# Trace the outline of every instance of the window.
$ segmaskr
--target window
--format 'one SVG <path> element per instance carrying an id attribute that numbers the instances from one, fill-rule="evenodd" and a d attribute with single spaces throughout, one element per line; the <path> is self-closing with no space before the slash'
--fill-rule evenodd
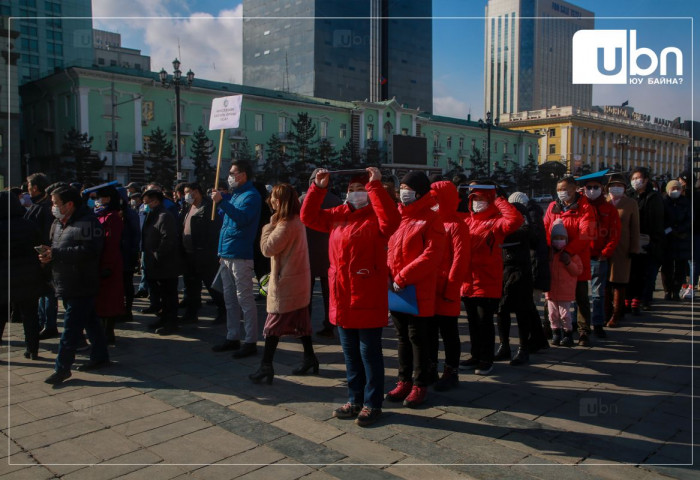
<path id="1" fill-rule="evenodd" d="M 98 58 L 98 65 L 104 65 L 105 63 L 105 59 L 103 58 Z"/>
<path id="2" fill-rule="evenodd" d="M 210 121 L 211 110 L 207 108 L 203 108 L 205 109 L 202 109 L 202 125 L 204 125 L 207 129 Z"/>
<path id="3" fill-rule="evenodd" d="M 434 156 L 433 159 L 433 165 L 434 167 L 438 167 L 439 165 L 439 156 Z"/>
<path id="4" fill-rule="evenodd" d="M 493 145 L 493 153 L 498 153 L 498 143 L 496 140 Z"/>
<path id="5" fill-rule="evenodd" d="M 115 132 L 114 141 L 113 143 L 112 138 L 112 133 L 113 132 L 109 131 L 105 133 L 105 149 L 108 151 L 118 151 L 118 132 Z"/>
<path id="6" fill-rule="evenodd" d="M 465 138 L 461 137 L 459 139 L 459 148 L 460 150 L 464 149 L 464 139 Z"/>
<path id="7" fill-rule="evenodd" d="M 320 136 L 321 138 L 325 138 L 329 135 L 327 135 L 328 131 L 328 122 L 326 121 L 321 121 L 320 126 Z"/>
<path id="8" fill-rule="evenodd" d="M 554 144 L 550 144 L 549 147 L 549 154 L 555 154 L 556 152 L 556 145 Z"/>
<path id="9" fill-rule="evenodd" d="M 439 136 L 438 134 L 434 134 L 433 137 L 433 144 L 434 148 L 438 148 L 439 146 Z"/>
<path id="10" fill-rule="evenodd" d="M 37 31 L 38 31 L 36 26 L 24 25 L 20 26 L 20 30 L 23 36 L 31 36 L 36 37 L 37 35 Z M 7 15 L 8 17 L 9 15 L 9 11 Z M 49 33 L 51 32 L 46 32 Z"/>
<path id="11" fill-rule="evenodd" d="M 110 66 L 117 66 L 117 64 L 116 60 L 110 60 Z"/>
<path id="12" fill-rule="evenodd" d="M 255 114 L 255 131 L 262 131 L 263 129 L 263 114 Z"/>
<path id="13" fill-rule="evenodd" d="M 134 68 L 138 70 L 141 70 L 141 66 L 140 63 L 135 63 Z"/>
<path id="14" fill-rule="evenodd" d="M 471 141 L 471 146 L 472 150 L 475 149 L 476 141 L 477 140 L 473 139 Z"/>
<path id="15" fill-rule="evenodd" d="M 339 134 L 339 138 L 343 139 L 346 138 L 347 134 L 347 125 L 345 124 L 341 124 L 340 127 Z"/>
<path id="16" fill-rule="evenodd" d="M 103 96 L 103 115 L 110 116 L 112 115 L 112 97 L 108 95 L 107 96 Z"/>
<path id="17" fill-rule="evenodd" d="M 36 52 L 38 51 L 38 40 L 34 39 L 24 38 L 22 38 L 20 42 L 20 46 L 22 50 Z"/>
<path id="18" fill-rule="evenodd" d="M 282 116 L 278 118 L 278 129 L 279 133 L 286 133 L 287 131 L 287 118 Z"/>
<path id="19" fill-rule="evenodd" d="M 555 137 L 556 135 L 556 130 L 555 128 L 551 128 L 549 131 L 549 136 L 551 137 Z"/>
<path id="20" fill-rule="evenodd" d="M 513 154 L 517 154 L 518 152 L 517 144 L 513 144 Z"/>
<path id="21" fill-rule="evenodd" d="M 262 144 L 256 144 L 255 147 L 255 156 L 256 160 L 260 163 L 264 161 L 264 145 Z"/>
<path id="22" fill-rule="evenodd" d="M 367 124 L 366 129 L 366 139 L 369 140 L 373 140 L 374 138 L 374 128 L 373 124 Z"/>
<path id="23" fill-rule="evenodd" d="M 63 54 L 63 48 L 62 44 L 52 43 L 54 42 L 48 42 L 47 45 L 47 53 L 51 55 L 62 56 Z"/>
<path id="24" fill-rule="evenodd" d="M 452 147 L 452 137 L 450 136 L 449 135 L 446 139 L 446 147 L 447 149 L 451 149 Z"/>
<path id="25" fill-rule="evenodd" d="M 45 1 L 45 9 L 48 14 L 60 15 L 61 13 L 61 7 L 60 3 L 55 3 L 47 1 Z"/>
<path id="26" fill-rule="evenodd" d="M 531 144 L 529 145 L 528 146 L 528 156 L 533 154 L 533 149 Z"/>
<path id="27" fill-rule="evenodd" d="M 48 30 L 46 31 L 47 39 L 49 40 L 62 41 L 63 39 L 62 32 L 60 31 Z"/>
<path id="28" fill-rule="evenodd" d="M 36 8 L 36 0 L 20 0 L 20 5 L 23 6 L 34 8 Z"/>

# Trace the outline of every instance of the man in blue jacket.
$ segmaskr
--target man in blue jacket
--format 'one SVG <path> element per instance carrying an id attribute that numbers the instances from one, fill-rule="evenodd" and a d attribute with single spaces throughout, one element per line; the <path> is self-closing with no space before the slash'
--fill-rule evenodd
<path id="1" fill-rule="evenodd" d="M 220 262 L 224 267 L 221 272 L 227 315 L 227 334 L 224 342 L 213 347 L 214 351 L 236 350 L 233 358 L 241 358 L 256 354 L 257 332 L 257 310 L 253 290 L 254 264 L 254 243 L 260 216 L 262 198 L 252 183 L 252 166 L 244 160 L 237 160 L 232 163 L 229 173 L 228 182 L 232 194 L 230 200 L 222 201 L 221 193 L 217 191 L 212 192 L 211 198 L 224 213 L 223 225 L 220 233 L 218 251 Z M 240 328 L 241 310 L 243 314 L 245 333 L 244 346 L 240 346 Z"/>

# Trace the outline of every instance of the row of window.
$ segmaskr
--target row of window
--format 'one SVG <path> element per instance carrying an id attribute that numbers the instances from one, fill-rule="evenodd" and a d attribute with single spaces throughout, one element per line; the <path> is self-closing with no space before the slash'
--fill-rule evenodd
<path id="1" fill-rule="evenodd" d="M 502 142 L 494 141 L 492 153 L 498 153 L 499 149 L 499 143 L 503 143 L 503 153 L 508 153 L 508 142 Z M 439 140 L 439 134 L 433 134 L 433 146 L 437 149 L 441 148 Z M 452 149 L 452 137 L 447 135 L 446 140 L 446 149 Z M 459 141 L 459 150 L 464 150 L 464 138 L 460 136 Z M 512 144 L 512 153 L 517 155 L 517 144 Z M 474 149 L 476 144 L 476 140 L 471 138 L 471 149 Z M 482 142 L 482 149 L 486 148 L 486 142 L 485 138 Z"/>

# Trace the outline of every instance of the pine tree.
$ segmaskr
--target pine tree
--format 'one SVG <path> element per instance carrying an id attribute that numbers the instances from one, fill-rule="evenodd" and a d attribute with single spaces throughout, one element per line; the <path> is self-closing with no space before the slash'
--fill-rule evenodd
<path id="1" fill-rule="evenodd" d="M 492 174 L 492 178 L 498 185 L 503 187 L 507 189 L 511 187 L 513 183 L 511 179 L 510 175 L 505 165 L 505 162 L 496 162 Z"/>
<path id="2" fill-rule="evenodd" d="M 541 182 L 537 164 L 534 157 L 531 152 L 528 156 L 527 162 L 524 167 L 519 167 L 515 169 L 513 174 L 515 181 L 517 190 L 524 192 L 532 196 L 533 192 L 538 189 Z"/>
<path id="3" fill-rule="evenodd" d="M 238 143 L 237 149 L 232 147 L 232 158 L 235 160 L 243 160 L 248 162 L 252 165 L 255 165 L 254 159 L 247 138 Z"/>
<path id="4" fill-rule="evenodd" d="M 86 133 L 80 133 L 75 128 L 71 128 L 64 137 L 64 143 L 62 147 L 62 151 L 63 155 L 71 157 L 74 159 L 73 169 L 68 165 L 62 163 L 61 172 L 62 177 L 66 175 L 65 169 L 70 170 L 74 179 L 83 184 L 95 184 L 98 180 L 98 174 L 105 164 L 107 159 L 100 160 L 98 156 L 92 153 L 91 149 L 93 138 Z"/>
<path id="5" fill-rule="evenodd" d="M 212 184 L 214 183 L 215 167 L 210 163 L 212 156 L 216 150 L 216 148 L 206 134 L 204 128 L 200 125 L 194 133 L 192 137 L 192 143 L 191 150 L 194 166 L 194 175 L 198 183 L 203 186 Z"/>
<path id="6" fill-rule="evenodd" d="M 290 161 L 289 169 L 290 181 L 297 187 L 301 186 L 304 187 L 311 172 L 316 166 L 317 151 L 316 147 L 317 141 L 313 139 L 316 135 L 316 127 L 306 112 L 302 112 L 297 114 L 297 121 L 291 120 L 292 129 L 288 133 L 288 137 L 291 141 L 288 154 Z"/>
<path id="7" fill-rule="evenodd" d="M 333 146 L 328 139 L 324 138 L 320 140 L 317 153 L 317 167 L 331 169 L 336 168 L 333 166 L 337 163 L 338 155 Z"/>
<path id="8" fill-rule="evenodd" d="M 150 165 L 148 169 L 148 181 L 160 183 L 166 188 L 171 188 L 174 184 L 176 176 L 176 168 L 173 142 L 168 140 L 166 134 L 159 126 L 157 129 L 151 131 L 148 158 Z"/>
<path id="9" fill-rule="evenodd" d="M 342 148 L 339 153 L 334 162 L 332 162 L 332 168 L 337 169 L 347 169 L 358 168 L 362 166 L 359 158 L 355 157 L 352 141 L 348 140 Z"/>
<path id="10" fill-rule="evenodd" d="M 372 166 L 380 168 L 382 163 L 386 163 L 386 152 L 380 150 L 378 141 L 374 140 L 368 140 L 364 155 L 362 159 L 363 167 L 367 167 Z"/>
<path id="11" fill-rule="evenodd" d="M 260 180 L 265 183 L 274 185 L 281 182 L 288 182 L 290 177 L 289 158 L 285 151 L 285 145 L 282 143 L 277 134 L 273 134 L 267 143 L 267 148 L 263 170 Z"/>
<path id="12" fill-rule="evenodd" d="M 470 176 L 469 174 L 468 179 L 469 180 L 485 179 L 488 175 L 487 162 L 483 158 L 480 151 L 475 147 L 473 147 L 470 156 L 469 160 L 471 164 Z"/>
<path id="13" fill-rule="evenodd" d="M 450 158 L 448 161 L 448 167 L 452 167 L 445 173 L 444 178 L 451 179 L 455 176 L 459 174 L 463 174 L 465 170 L 462 165 L 459 164 Z"/>

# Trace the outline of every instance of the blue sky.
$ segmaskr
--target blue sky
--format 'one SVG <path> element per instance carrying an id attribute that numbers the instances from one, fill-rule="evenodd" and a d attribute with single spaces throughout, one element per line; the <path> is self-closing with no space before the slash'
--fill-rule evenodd
<path id="1" fill-rule="evenodd" d="M 95 27 L 122 33 L 124 46 L 139 49 L 152 56 L 152 70 L 159 70 L 163 66 L 169 69 L 172 58 L 178 55 L 178 41 L 180 45 L 180 56 L 185 69 L 191 68 L 202 79 L 241 82 L 240 1 L 186 0 L 152 0 L 146 3 L 135 0 L 93 0 L 93 14 L 104 18 L 95 21 Z M 672 19 L 668 17 L 700 17 L 700 2 L 677 0 L 636 0 L 578 0 L 573 3 L 596 14 L 596 29 L 636 29 L 638 37 L 638 47 L 648 47 L 658 53 L 665 47 L 674 46 L 682 50 L 684 58 L 683 85 L 598 85 L 593 87 L 593 104 L 618 105 L 627 100 L 638 112 L 664 118 L 700 119 L 700 110 L 692 99 L 692 86 L 700 85 L 693 77 L 691 53 L 693 43 L 697 44 L 698 33 L 690 19 Z M 465 118 L 470 111 L 473 118 L 483 117 L 484 23 L 483 17 L 486 0 L 433 0 L 433 17 L 447 17 L 433 20 L 433 51 L 434 113 Z M 125 11 L 130 16 L 152 17 L 148 19 L 117 20 Z M 181 20 L 171 20 L 172 16 L 189 17 Z M 631 17 L 650 17 L 646 19 L 635 19 Z"/>

